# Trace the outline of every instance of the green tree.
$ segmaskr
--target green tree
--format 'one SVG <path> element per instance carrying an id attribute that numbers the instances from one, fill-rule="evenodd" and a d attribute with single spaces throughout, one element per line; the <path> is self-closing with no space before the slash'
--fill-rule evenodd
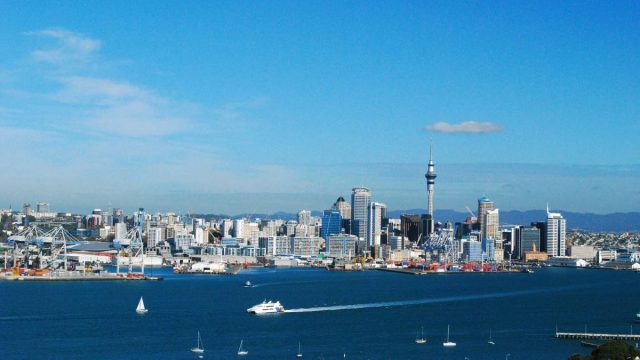
<path id="1" fill-rule="evenodd" d="M 611 340 L 596 348 L 590 355 L 582 356 L 579 354 L 573 354 L 568 360 L 625 360 L 630 359 L 632 360 L 639 356 L 640 356 L 640 352 L 632 346 L 621 340 Z"/>

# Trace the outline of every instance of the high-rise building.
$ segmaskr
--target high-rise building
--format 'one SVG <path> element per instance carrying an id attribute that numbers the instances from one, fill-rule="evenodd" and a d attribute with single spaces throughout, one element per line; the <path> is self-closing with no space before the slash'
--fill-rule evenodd
<path id="1" fill-rule="evenodd" d="M 298 219 L 298 223 L 307 226 L 309 226 L 311 222 L 311 211 L 307 210 L 302 210 L 298 213 L 297 217 Z"/>
<path id="2" fill-rule="evenodd" d="M 329 235 L 326 240 L 326 246 L 325 246 L 328 256 L 334 257 L 339 259 L 348 258 L 355 256 L 356 252 L 356 245 L 357 239 L 354 235 L 342 234 L 338 234 L 336 235 Z"/>
<path id="3" fill-rule="evenodd" d="M 525 252 L 531 252 L 536 250 L 534 249 L 540 249 L 540 229 L 533 227 L 526 227 L 520 229 L 520 235 L 518 240 L 517 253 L 518 256 L 521 260 Z"/>
<path id="4" fill-rule="evenodd" d="M 483 228 L 483 232 L 482 234 L 483 238 L 491 237 L 495 240 L 499 240 L 503 237 L 500 236 L 499 219 L 499 209 L 494 209 L 490 210 L 487 210 L 484 216 Z"/>
<path id="5" fill-rule="evenodd" d="M 485 196 L 482 196 L 478 201 L 478 218 L 480 234 L 484 237 L 485 231 L 486 213 L 489 211 L 494 209 L 494 203 Z"/>
<path id="6" fill-rule="evenodd" d="M 434 231 L 433 203 L 433 199 L 435 188 L 435 180 L 437 176 L 435 169 L 434 163 L 432 159 L 432 151 L 430 145 L 429 155 L 429 159 L 427 173 L 424 175 L 427 180 L 427 190 L 428 200 L 427 213 L 432 220 L 428 229 L 425 229 L 428 234 L 432 234 Z"/>
<path id="7" fill-rule="evenodd" d="M 159 243 L 164 240 L 165 240 L 165 230 L 164 228 L 156 227 L 150 227 L 148 231 L 147 238 L 147 248 L 153 248 Z M 116 225 L 116 230 L 118 225 L 120 225 L 118 222 Z"/>
<path id="8" fill-rule="evenodd" d="M 37 210 L 35 210 L 39 213 L 49 213 L 49 203 L 44 202 L 41 202 L 37 203 Z"/>
<path id="9" fill-rule="evenodd" d="M 342 220 L 341 215 L 339 210 L 326 210 L 323 212 L 321 233 L 321 237 L 326 240 L 329 235 L 341 234 L 341 226 Z"/>
<path id="10" fill-rule="evenodd" d="M 23 208 L 23 214 L 26 216 L 30 216 L 32 212 L 31 204 L 27 203 L 24 203 Z"/>
<path id="11" fill-rule="evenodd" d="M 550 257 L 557 256 L 565 256 L 566 252 L 566 219 L 564 219 L 560 213 L 555 213 L 549 212 L 548 206 L 547 209 L 546 232 L 547 253 Z"/>
<path id="12" fill-rule="evenodd" d="M 381 245 L 381 238 L 382 222 L 383 216 L 386 216 L 386 205 L 381 203 L 371 202 L 368 207 L 367 238 L 367 244 L 369 247 Z"/>
<path id="13" fill-rule="evenodd" d="M 401 217 L 401 228 L 402 244 L 401 248 L 406 248 L 406 242 L 417 242 L 421 240 L 422 232 L 422 224 L 420 216 L 411 214 L 402 214 Z"/>
<path id="14" fill-rule="evenodd" d="M 368 206 L 371 201 L 371 194 L 368 188 L 362 187 L 357 187 L 352 189 L 351 204 L 351 217 L 352 221 L 351 226 L 351 234 L 363 239 L 367 240 L 368 218 Z"/>
<path id="15" fill-rule="evenodd" d="M 332 206 L 332 210 L 338 210 L 340 213 L 342 219 L 351 219 L 351 205 L 345 201 L 345 200 L 341 195 Z"/>

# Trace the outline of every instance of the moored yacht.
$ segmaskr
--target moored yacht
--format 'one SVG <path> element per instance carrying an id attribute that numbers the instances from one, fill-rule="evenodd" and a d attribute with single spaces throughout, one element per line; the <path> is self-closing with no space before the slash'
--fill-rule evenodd
<path id="1" fill-rule="evenodd" d="M 266 314 L 281 313 L 286 311 L 279 301 L 274 302 L 265 300 L 261 303 L 247 309 L 247 312 L 258 315 L 262 314 Z"/>

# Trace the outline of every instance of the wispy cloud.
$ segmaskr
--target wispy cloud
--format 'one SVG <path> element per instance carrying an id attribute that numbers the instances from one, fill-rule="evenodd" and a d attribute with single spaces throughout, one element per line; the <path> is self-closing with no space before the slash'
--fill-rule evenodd
<path id="1" fill-rule="evenodd" d="M 426 126 L 425 130 L 434 132 L 451 133 L 484 133 L 499 132 L 503 130 L 503 126 L 489 122 L 485 122 L 467 121 L 458 124 L 454 124 L 445 122 L 437 122 L 433 124 Z"/>
<path id="2" fill-rule="evenodd" d="M 34 50 L 31 54 L 36 61 L 40 61 L 57 64 L 63 63 L 71 60 L 80 61 L 85 61 L 94 53 L 101 48 L 101 41 L 90 38 L 84 35 L 59 28 L 50 28 L 50 29 L 28 32 L 25 34 L 29 35 L 43 37 L 57 40 L 57 44 L 51 48 Z"/>
<path id="3" fill-rule="evenodd" d="M 107 79 L 88 77 L 74 76 L 56 79 L 63 86 L 60 90 L 52 95 L 53 99 L 61 102 L 81 105 L 86 108 L 80 117 L 92 131 L 125 136 L 139 137 L 148 136 L 164 136 L 189 131 L 193 126 L 192 121 L 185 116 L 189 113 L 188 106 L 168 98 L 155 94 L 153 90 L 124 81 L 118 81 Z"/>

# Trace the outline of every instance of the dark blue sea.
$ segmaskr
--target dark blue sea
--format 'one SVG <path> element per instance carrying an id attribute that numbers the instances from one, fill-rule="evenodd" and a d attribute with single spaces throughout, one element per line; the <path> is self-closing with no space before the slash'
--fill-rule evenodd
<path id="1" fill-rule="evenodd" d="M 640 307 L 640 273 L 582 269 L 544 268 L 533 273 L 453 274 L 414 276 L 377 271 L 355 272 L 333 272 L 317 269 L 252 269 L 235 276 L 185 275 L 172 274 L 168 269 L 154 269 L 152 274 L 166 277 L 163 281 L 115 282 L 0 282 L 0 359 L 196 359 L 189 349 L 196 345 L 197 331 L 201 333 L 205 349 L 204 359 L 235 359 L 241 339 L 248 353 L 245 359 L 295 359 L 299 341 L 306 359 L 566 359 L 575 352 L 589 353 L 578 341 L 558 340 L 553 337 L 556 326 L 565 331 L 587 331 L 626 333 L 632 331 L 633 320 Z M 279 300 L 290 312 L 278 315 L 256 316 L 247 314 L 246 309 L 265 299 Z M 150 313 L 144 316 L 137 315 L 134 310 L 141 295 Z M 451 329 L 451 339 L 458 347 L 446 349 L 441 345 L 446 337 L 447 324 Z M 427 344 L 415 344 L 416 331 L 423 326 Z M 490 328 L 495 346 L 487 345 Z M 242 286 L 248 279 L 256 286 L 250 288 Z"/>

